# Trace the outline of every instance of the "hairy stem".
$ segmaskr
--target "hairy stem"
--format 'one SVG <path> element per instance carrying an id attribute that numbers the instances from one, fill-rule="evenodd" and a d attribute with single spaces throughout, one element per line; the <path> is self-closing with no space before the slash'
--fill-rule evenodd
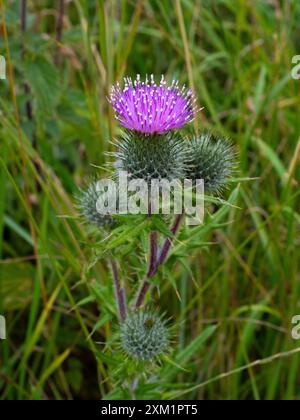
<path id="1" fill-rule="evenodd" d="M 114 260 L 111 258 L 110 260 L 114 285 L 116 300 L 118 308 L 119 313 L 119 317 L 122 323 L 125 320 L 127 311 L 126 306 L 126 296 L 124 288 L 121 287 L 117 266 Z"/>
<path id="2" fill-rule="evenodd" d="M 150 232 L 150 257 L 149 268 L 140 288 L 135 302 L 135 310 L 142 306 L 146 295 L 151 285 L 150 278 L 154 276 L 157 271 L 159 266 L 163 264 L 166 260 L 171 247 L 173 242 L 173 238 L 167 238 L 164 243 L 158 256 L 157 243 L 157 232 Z M 176 215 L 175 219 L 170 231 L 173 236 L 177 233 L 182 219 L 185 213 Z"/>
<path id="3" fill-rule="evenodd" d="M 150 247 L 150 254 L 149 265 L 147 273 L 138 292 L 135 304 L 135 309 L 138 309 L 143 303 L 147 292 L 151 285 L 149 279 L 154 276 L 157 270 L 157 253 L 158 249 L 157 244 L 157 233 L 156 231 L 152 231 L 151 230 L 149 239 Z"/>
<path id="4" fill-rule="evenodd" d="M 150 257 L 149 266 L 147 274 L 147 278 L 151 278 L 153 276 L 157 269 L 157 232 L 155 231 L 151 231 L 150 234 Z"/>
<path id="5" fill-rule="evenodd" d="M 165 262 L 168 256 L 171 246 L 173 242 L 173 238 L 171 237 L 166 239 L 160 251 L 158 258 L 157 267 Z M 176 235 L 176 234 L 178 230 L 182 219 L 184 215 L 184 213 L 176 215 L 174 222 L 171 228 L 171 232 L 173 236 Z"/>
<path id="6" fill-rule="evenodd" d="M 147 277 L 143 280 L 143 282 L 141 287 L 139 290 L 135 303 L 134 308 L 137 309 L 141 307 L 144 301 L 146 294 L 149 289 L 151 285 Z"/>

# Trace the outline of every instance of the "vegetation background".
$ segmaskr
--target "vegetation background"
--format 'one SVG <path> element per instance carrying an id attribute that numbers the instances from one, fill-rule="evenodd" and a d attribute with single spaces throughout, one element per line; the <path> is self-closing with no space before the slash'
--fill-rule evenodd
<path id="1" fill-rule="evenodd" d="M 174 265 L 171 257 L 161 277 L 160 306 L 178 324 L 173 364 L 166 364 L 157 375 L 154 386 L 141 386 L 134 397 L 170 399 L 300 399 L 299 342 L 291 338 L 292 317 L 300 312 L 300 212 L 299 185 L 300 81 L 291 78 L 292 57 L 300 52 L 299 30 L 300 2 L 296 0 L 88 0 L 0 0 L 0 52 L 6 59 L 7 80 L 0 80 L 0 247 L 1 312 L 7 319 L 7 339 L 0 342 L 0 394 L 2 399 L 74 399 L 125 398 L 120 386 L 113 386 L 111 372 L 114 361 L 104 349 L 114 334 L 116 315 L 110 275 L 106 262 L 99 256 L 107 245 L 98 233 L 99 259 L 91 249 L 95 236 L 76 216 L 73 195 L 97 169 L 92 165 L 103 166 L 119 128 L 106 99 L 111 84 L 125 75 L 165 74 L 169 79 L 176 78 L 194 89 L 204 110 L 198 116 L 197 127 L 217 130 L 232 139 L 238 150 L 240 166 L 239 178 L 254 178 L 225 193 L 233 205 L 212 207 L 205 224 L 191 236 L 183 232 L 174 250 L 179 256 L 187 242 L 195 249 Z M 124 253 L 120 272 L 133 290 L 137 284 L 137 274 L 148 255 L 140 232 L 133 232 L 123 245 L 135 248 L 137 257 Z"/>

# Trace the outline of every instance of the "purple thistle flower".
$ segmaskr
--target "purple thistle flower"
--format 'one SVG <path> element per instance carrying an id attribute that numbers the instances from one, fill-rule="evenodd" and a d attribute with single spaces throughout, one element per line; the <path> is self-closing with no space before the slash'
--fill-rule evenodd
<path id="1" fill-rule="evenodd" d="M 119 83 L 112 87 L 109 101 L 114 109 L 116 119 L 125 127 L 130 130 L 137 131 L 146 134 L 161 134 L 174 129 L 178 129 L 194 119 L 195 113 L 199 110 L 196 105 L 196 100 L 191 89 L 186 89 L 184 85 L 180 90 L 177 81 L 173 80 L 172 84 L 167 87 L 163 75 L 159 85 L 155 84 L 153 74 L 149 83 L 147 75 L 145 82 L 142 82 L 138 74 L 135 81 L 128 77 L 124 78 L 125 86 L 122 90 Z"/>

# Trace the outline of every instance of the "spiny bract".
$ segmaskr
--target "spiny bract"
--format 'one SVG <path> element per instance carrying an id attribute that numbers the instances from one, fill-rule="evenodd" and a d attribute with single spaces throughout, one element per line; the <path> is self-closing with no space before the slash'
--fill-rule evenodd
<path id="1" fill-rule="evenodd" d="M 122 346 L 128 356 L 129 356 L 137 361 L 150 361 L 158 358 L 167 351 L 169 344 L 169 333 L 165 322 L 158 313 L 147 310 L 140 310 L 128 315 L 121 327 L 121 340 Z"/>
<path id="2" fill-rule="evenodd" d="M 102 214 L 98 212 L 96 207 L 97 201 L 102 193 L 101 191 L 97 191 L 97 182 L 93 181 L 86 190 L 81 190 L 81 191 L 77 198 L 78 207 L 84 219 L 89 223 L 98 227 L 102 227 L 109 226 L 113 225 L 115 222 L 113 218 L 108 214 Z"/>
<path id="3" fill-rule="evenodd" d="M 194 135 L 188 140 L 187 145 L 188 155 L 190 159 L 186 176 L 186 178 L 195 180 L 198 179 L 203 179 L 205 190 L 210 193 L 220 193 L 227 183 L 233 171 L 235 164 L 235 152 L 230 142 L 221 138 L 217 138 L 213 135 L 209 133 L 205 133 L 198 136 Z"/>
<path id="4" fill-rule="evenodd" d="M 159 135 L 145 136 L 138 133 L 134 133 L 127 131 L 123 135 L 118 142 L 118 150 L 115 155 L 118 161 L 118 168 L 128 172 L 129 177 L 135 179 L 140 178 L 149 182 L 153 179 L 166 179 L 171 180 L 184 178 L 186 167 L 187 157 L 185 144 L 185 140 L 178 134 L 170 132 L 163 135 Z"/>

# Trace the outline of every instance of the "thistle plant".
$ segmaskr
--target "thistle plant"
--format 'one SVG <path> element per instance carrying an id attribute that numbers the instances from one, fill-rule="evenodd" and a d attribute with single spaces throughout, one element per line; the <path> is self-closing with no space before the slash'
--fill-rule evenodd
<path id="1" fill-rule="evenodd" d="M 139 75 L 134 82 L 126 77 L 123 89 L 119 83 L 112 87 L 109 101 L 115 112 L 115 117 L 125 129 L 115 142 L 116 149 L 113 153 L 114 162 L 112 166 L 114 171 L 127 171 L 131 179 L 144 179 L 148 184 L 154 179 L 180 180 L 189 179 L 194 182 L 199 179 L 203 179 L 206 192 L 219 195 L 230 179 L 234 167 L 235 155 L 231 143 L 208 133 L 197 133 L 187 136 L 180 129 L 193 120 L 200 109 L 197 105 L 192 91 L 184 87 L 180 88 L 178 82 L 174 80 L 168 87 L 163 76 L 157 85 L 153 76 L 142 81 Z M 159 359 L 162 355 L 170 351 L 169 332 L 165 322 L 157 310 L 152 308 L 149 291 L 154 283 L 159 288 L 161 268 L 167 261 L 185 216 L 184 211 L 180 214 L 175 215 L 167 234 L 160 228 L 165 222 L 163 218 L 158 224 L 150 209 L 146 215 L 149 239 L 148 265 L 144 270 L 144 276 L 127 298 L 128 286 L 125 286 L 125 279 L 120 277 L 118 268 L 122 263 L 122 259 L 118 263 L 115 252 L 111 251 L 109 257 L 119 317 L 119 334 L 122 348 L 128 358 L 145 363 Z M 93 183 L 82 196 L 80 202 L 80 210 L 87 221 L 100 227 L 104 225 L 113 227 L 113 215 L 98 216 L 95 204 L 99 195 Z M 130 228 L 124 231 L 130 233 Z"/>

